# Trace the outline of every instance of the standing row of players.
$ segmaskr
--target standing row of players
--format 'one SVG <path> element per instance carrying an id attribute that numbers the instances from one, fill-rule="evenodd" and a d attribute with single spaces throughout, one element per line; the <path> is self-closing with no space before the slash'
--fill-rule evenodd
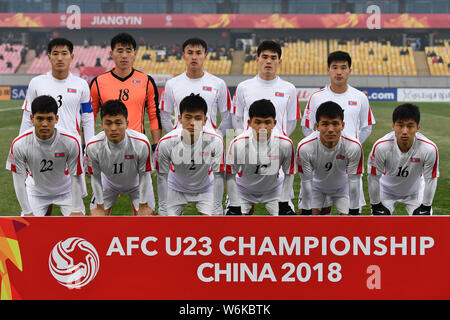
<path id="1" fill-rule="evenodd" d="M 157 174 L 159 215 L 181 215 L 186 202 L 195 202 L 200 214 L 222 214 L 222 197 L 225 184 L 228 196 L 225 214 L 249 214 L 255 203 L 263 203 L 271 215 L 294 214 L 292 185 L 295 169 L 301 174 L 301 188 L 299 206 L 301 214 L 327 213 L 333 203 L 341 214 L 358 214 L 365 203 L 362 191 L 363 154 L 361 145 L 369 135 L 375 121 L 366 96 L 347 83 L 351 70 L 351 57 L 345 52 L 333 52 L 328 56 L 329 85 L 311 96 L 302 119 L 302 127 L 305 137 L 295 151 L 289 136 L 296 128 L 300 113 L 295 87 L 276 75 L 281 61 L 281 47 L 274 41 L 263 41 L 257 50 L 258 75 L 239 84 L 233 101 L 223 80 L 202 70 L 208 48 L 203 40 L 195 38 L 187 40 L 182 47 L 186 71 L 167 82 L 159 107 L 158 91 L 152 77 L 133 69 L 136 52 L 136 42 L 129 34 L 119 34 L 111 40 L 111 56 L 115 63 L 114 69 L 94 79 L 89 89 L 85 81 L 69 73 L 73 45 L 67 39 L 54 39 L 47 46 L 52 69 L 48 74 L 34 78 L 29 85 L 19 137 L 13 141 L 7 166 L 13 173 L 14 186 L 23 214 L 46 215 L 53 204 L 63 205 L 63 214 L 84 214 L 83 196 L 87 195 L 82 164 L 85 159 L 92 181 L 91 214 L 108 214 L 119 194 L 129 193 L 135 215 L 155 215 L 155 203 L 150 173 L 154 157 Z M 375 143 L 368 161 L 368 177 L 372 214 L 392 214 L 397 202 L 405 203 L 409 214 L 430 214 L 438 176 L 438 153 L 436 145 L 419 133 L 420 113 L 415 105 L 401 105 L 393 113 L 393 131 Z M 226 154 L 223 137 L 232 126 L 239 134 L 231 143 Z M 148 113 L 153 145 L 144 134 L 144 112 Z M 94 122 L 100 111 L 103 131 L 94 137 Z M 216 116 L 218 109 L 222 120 L 217 129 Z M 81 120 L 86 148 L 80 133 Z M 161 126 L 168 132 L 162 139 Z M 56 172 L 62 167 L 64 176 Z"/>

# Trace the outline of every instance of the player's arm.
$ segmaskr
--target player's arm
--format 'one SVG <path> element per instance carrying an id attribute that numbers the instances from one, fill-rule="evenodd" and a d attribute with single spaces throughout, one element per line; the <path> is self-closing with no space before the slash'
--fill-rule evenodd
<path id="1" fill-rule="evenodd" d="M 101 178 L 101 171 L 100 166 L 92 145 L 88 144 L 86 151 L 88 167 L 88 171 L 91 175 L 91 184 L 93 196 L 93 200 L 95 201 L 96 207 L 90 210 L 90 216 L 103 216 L 107 214 L 104 208 L 103 188 Z"/>
<path id="2" fill-rule="evenodd" d="M 223 138 L 226 134 L 226 131 L 232 127 L 232 123 L 231 104 L 232 104 L 230 94 L 225 82 L 223 82 L 220 88 L 218 99 L 216 100 L 218 105 L 217 106 L 221 115 L 221 122 L 218 129 Z"/>
<path id="3" fill-rule="evenodd" d="M 380 196 L 380 183 L 379 181 L 384 170 L 384 158 L 383 153 L 381 149 L 377 149 L 377 151 L 374 155 L 375 145 L 369 155 L 368 166 L 367 170 L 368 170 L 367 180 L 368 182 L 368 190 L 370 199 L 371 209 L 371 215 L 391 215 L 390 211 L 382 204 Z"/>
<path id="4" fill-rule="evenodd" d="M 229 198 L 229 205 L 226 209 L 226 215 L 242 215 L 242 211 L 241 207 L 240 198 L 238 192 L 236 180 L 236 174 L 239 169 L 239 165 L 237 164 L 236 147 L 236 143 L 232 142 L 229 148 L 228 155 L 226 161 L 226 180 L 227 194 Z"/>
<path id="5" fill-rule="evenodd" d="M 363 144 L 366 139 L 370 136 L 372 130 L 372 126 L 375 122 L 375 119 L 371 110 L 369 103 L 368 98 L 364 96 L 362 102 L 362 107 L 360 115 L 360 125 L 361 123 L 360 130 L 358 136 L 360 143 Z"/>
<path id="6" fill-rule="evenodd" d="M 168 183 L 168 175 L 170 168 L 171 161 L 170 152 L 170 143 L 163 139 L 163 141 L 160 141 L 155 151 L 155 159 L 157 174 L 158 205 L 159 209 L 158 210 L 159 215 L 167 216 L 167 205 Z"/>
<path id="7" fill-rule="evenodd" d="M 97 115 L 100 109 L 101 102 L 101 98 L 98 83 L 98 78 L 96 77 L 91 81 L 90 88 L 91 104 L 93 112 L 94 120 L 94 124 L 95 124 L 97 117 Z M 85 140 L 88 141 L 90 140 Z"/>
<path id="8" fill-rule="evenodd" d="M 309 158 L 307 153 L 304 148 L 297 149 L 297 155 L 296 159 L 298 172 L 299 172 L 301 181 L 301 195 L 298 196 L 302 198 L 302 215 L 312 215 L 312 193 L 313 165 Z"/>
<path id="9" fill-rule="evenodd" d="M 287 136 L 289 136 L 295 131 L 297 124 L 297 120 L 301 118 L 299 102 L 298 101 L 295 87 L 293 87 L 290 91 L 288 104 L 287 109 L 287 115 L 286 132 Z"/>
<path id="10" fill-rule="evenodd" d="M 160 115 L 158 91 L 155 83 L 152 77 L 148 76 L 147 91 L 146 101 L 147 111 L 150 123 L 150 130 L 154 147 L 156 149 L 156 145 L 159 141 L 162 135 L 162 128 Z"/>
<path id="11" fill-rule="evenodd" d="M 281 167 L 285 175 L 282 186 L 282 189 L 279 201 L 279 215 L 295 215 L 295 213 L 289 205 L 289 201 L 291 197 L 291 193 L 293 189 L 294 176 L 295 172 L 295 155 L 294 148 L 292 142 L 290 139 L 288 143 L 284 143 L 284 141 L 281 141 L 286 147 L 283 148 L 283 156 L 282 160 Z"/>
<path id="12" fill-rule="evenodd" d="M 151 170 L 152 172 L 151 163 L 151 155 L 150 144 L 147 139 L 146 143 L 142 143 L 142 148 L 139 153 L 139 207 L 136 215 L 143 216 L 154 215 L 155 213 L 153 209 L 148 206 L 148 197 L 151 187 L 152 189 L 151 176 Z"/>
<path id="13" fill-rule="evenodd" d="M 423 175 L 425 184 L 423 197 L 422 204 L 417 208 L 413 211 L 413 215 L 431 215 L 431 209 L 437 185 L 437 179 L 439 175 L 439 155 L 437 147 L 433 145 L 433 148 L 430 148 L 431 152 L 429 152 L 425 158 L 423 170 Z"/>
<path id="14" fill-rule="evenodd" d="M 310 99 L 309 99 L 304 112 L 303 116 L 301 120 L 302 131 L 305 137 L 308 136 L 314 131 L 314 127 L 316 122 L 315 117 L 315 111 L 316 109 L 314 95 L 311 95 Z"/>
<path id="15" fill-rule="evenodd" d="M 26 173 L 18 173 L 12 172 L 13 178 L 13 182 L 15 191 L 19 204 L 21 208 L 21 215 L 33 215 L 32 209 L 29 202 L 28 197 L 27 190 L 25 184 L 26 177 Z"/>
<path id="16" fill-rule="evenodd" d="M 173 130 L 174 126 L 171 119 L 174 108 L 174 102 L 172 90 L 170 84 L 170 82 L 166 82 L 165 88 L 161 96 L 161 104 L 160 102 L 161 110 L 161 120 L 162 126 L 165 130 L 167 133 Z M 177 119 L 174 120 L 178 121 Z"/>
<path id="17" fill-rule="evenodd" d="M 242 87 L 238 85 L 233 100 L 232 111 L 231 115 L 232 119 L 232 124 L 237 134 L 240 134 L 244 129 L 245 124 L 243 124 L 244 114 L 245 105 L 245 101 L 243 95 L 243 91 Z"/>
<path id="18" fill-rule="evenodd" d="M 68 135 L 70 144 L 68 144 L 68 154 L 67 165 L 69 173 L 71 177 L 72 206 L 72 211 L 71 215 L 82 215 L 82 206 L 83 208 L 82 199 L 82 180 L 81 176 L 83 173 L 81 156 L 82 152 L 82 148 L 79 141 L 74 137 Z"/>
<path id="19" fill-rule="evenodd" d="M 349 188 L 349 215 L 359 215 L 360 203 L 361 177 L 363 173 L 363 151 L 362 147 L 360 143 L 355 141 L 351 143 L 351 148 L 347 148 L 347 152 L 348 158 L 347 168 Z"/>
<path id="20" fill-rule="evenodd" d="M 26 174 L 26 166 L 25 157 L 22 153 L 19 144 L 15 141 L 12 145 L 7 162 L 6 168 L 12 172 L 13 178 L 13 183 L 16 195 L 21 208 L 21 215 L 33 215 L 32 209 L 29 202 L 28 197 L 27 191 L 25 186 Z"/>
<path id="21" fill-rule="evenodd" d="M 214 140 L 214 150 L 211 164 L 212 166 L 214 177 L 214 184 L 213 188 L 214 192 L 214 209 L 213 214 L 223 214 L 223 208 L 222 204 L 224 189 L 225 171 L 224 144 L 222 139 L 218 138 Z"/>
<path id="22" fill-rule="evenodd" d="M 72 175 L 71 178 L 71 184 L 72 206 L 72 210 L 71 215 L 83 215 L 82 208 L 83 208 L 82 191 L 82 179 L 81 175 Z"/>
<path id="23" fill-rule="evenodd" d="M 94 116 L 91 99 L 90 92 L 88 85 L 86 84 L 83 89 L 80 105 L 81 121 L 83 132 L 85 144 L 87 144 L 95 134 L 95 127 Z"/>
<path id="24" fill-rule="evenodd" d="M 19 132 L 19 134 L 21 134 L 33 126 L 30 116 L 31 116 L 31 106 L 32 102 L 36 97 L 36 91 L 34 87 L 34 81 L 32 80 L 29 85 L 27 91 L 26 97 L 22 106 L 23 112 L 22 120 Z"/>

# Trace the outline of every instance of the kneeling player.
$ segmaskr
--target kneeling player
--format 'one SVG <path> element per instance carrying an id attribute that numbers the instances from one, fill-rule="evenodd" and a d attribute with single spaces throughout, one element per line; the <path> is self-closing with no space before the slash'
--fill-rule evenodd
<path id="1" fill-rule="evenodd" d="M 182 99 L 180 103 L 178 120 L 182 128 L 171 131 L 160 140 L 156 150 L 156 166 L 158 174 L 158 189 L 159 215 L 177 216 L 182 215 L 185 204 L 189 202 L 194 202 L 199 213 L 203 215 L 219 215 L 223 214 L 222 202 L 224 183 L 224 144 L 220 135 L 204 127 L 207 120 L 207 102 L 199 95 L 192 94 Z"/>
<path id="2" fill-rule="evenodd" d="M 290 200 L 294 178 L 295 163 L 293 142 L 276 129 L 276 109 L 270 100 L 262 99 L 252 103 L 249 109 L 249 117 L 248 124 L 250 128 L 235 138 L 230 145 L 227 158 L 227 191 L 229 199 L 226 215 L 234 215 L 249 214 L 253 204 L 263 203 L 270 215 L 295 215 L 293 206 Z"/>
<path id="3" fill-rule="evenodd" d="M 341 107 L 334 102 L 329 101 L 321 104 L 316 112 L 316 120 L 317 130 L 300 141 L 297 148 L 297 164 L 301 179 L 302 215 L 319 214 L 326 196 L 330 196 L 337 210 L 341 214 L 359 215 L 361 174 L 363 173 L 363 151 L 361 145 L 355 138 L 346 136 L 343 132 L 344 124 L 344 113 Z"/>
<path id="4" fill-rule="evenodd" d="M 404 204 L 409 215 L 432 215 L 432 204 L 437 184 L 439 159 L 438 148 L 434 143 L 419 132 L 420 113 L 418 106 L 411 104 L 403 104 L 394 109 L 392 131 L 376 141 L 369 156 L 368 165 L 368 181 L 371 204 L 371 214 L 376 215 L 388 215 L 393 214 L 396 205 L 399 201 Z"/>
<path id="5" fill-rule="evenodd" d="M 85 210 L 82 198 L 82 180 L 81 147 L 77 138 L 61 130 L 55 128 L 58 118 L 58 105 L 54 98 L 44 95 L 34 99 L 31 106 L 31 113 L 30 117 L 33 127 L 25 131 L 13 141 L 6 168 L 12 171 L 15 191 L 24 216 L 45 216 L 49 206 L 53 204 L 60 206 L 61 211 L 64 216 L 79 216 L 84 215 Z M 27 179 L 27 167 L 29 172 L 33 179 Z"/>
<path id="6" fill-rule="evenodd" d="M 91 201 L 91 215 L 109 215 L 112 207 L 120 194 L 128 194 L 132 203 L 134 214 L 141 216 L 154 215 L 155 202 L 151 177 L 151 155 L 149 139 L 143 134 L 127 128 L 128 124 L 126 107 L 120 100 L 109 100 L 101 106 L 100 114 L 103 131 L 92 138 L 86 148 L 86 152 L 88 160 L 88 169 L 92 177 L 91 181 L 93 193 L 93 197 Z"/>

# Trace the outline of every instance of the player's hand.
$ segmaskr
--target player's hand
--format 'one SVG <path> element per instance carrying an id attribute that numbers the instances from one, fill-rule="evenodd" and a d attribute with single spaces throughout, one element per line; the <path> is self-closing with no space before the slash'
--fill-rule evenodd
<path id="1" fill-rule="evenodd" d="M 312 215 L 312 209 L 302 209 L 301 211 L 301 215 Z"/>
<path id="2" fill-rule="evenodd" d="M 155 215 L 155 211 L 148 206 L 147 204 L 139 204 L 139 208 L 137 212 L 137 216 L 148 216 Z"/>
<path id="3" fill-rule="evenodd" d="M 100 208 L 98 204 L 97 207 L 90 210 L 90 215 L 93 216 L 106 216 L 106 212 L 101 206 Z"/>
<path id="4" fill-rule="evenodd" d="M 288 202 L 278 202 L 279 211 L 278 215 L 296 215 L 296 214 L 289 205 Z"/>
<path id="5" fill-rule="evenodd" d="M 431 215 L 431 206 L 426 206 L 422 204 L 420 206 L 413 211 L 412 215 Z"/>
<path id="6" fill-rule="evenodd" d="M 349 209 L 349 210 L 348 214 L 351 215 L 360 215 L 359 210 L 359 208 L 355 208 L 357 209 Z"/>
<path id="7" fill-rule="evenodd" d="M 239 206 L 228 206 L 226 210 L 226 214 L 224 215 L 242 215 L 241 207 Z"/>
<path id="8" fill-rule="evenodd" d="M 375 204 L 371 204 L 371 214 L 374 215 L 391 215 L 390 211 L 380 202 L 381 203 Z"/>

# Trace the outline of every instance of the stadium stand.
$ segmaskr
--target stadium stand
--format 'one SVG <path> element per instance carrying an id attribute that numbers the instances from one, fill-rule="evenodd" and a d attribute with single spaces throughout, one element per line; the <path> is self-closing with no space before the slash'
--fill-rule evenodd
<path id="1" fill-rule="evenodd" d="M 425 51 L 426 55 L 427 63 L 430 70 L 430 74 L 434 76 L 446 76 L 450 75 L 450 39 L 442 39 L 435 42 L 438 45 L 425 47 Z"/>
<path id="2" fill-rule="evenodd" d="M 312 39 L 309 41 L 304 41 L 288 42 L 284 43 L 282 56 L 283 62 L 281 68 L 280 74 L 291 75 L 299 74 L 306 75 L 323 75 L 327 73 L 327 55 L 331 52 L 338 50 L 349 52 L 352 58 L 352 64 L 353 74 L 358 75 L 417 75 L 414 58 L 410 48 L 399 46 L 393 46 L 388 40 L 385 43 L 376 41 L 358 42 L 355 40 L 344 41 L 335 39 L 326 40 L 318 39 Z M 250 52 L 247 57 L 244 67 L 243 74 L 255 74 L 257 71 L 257 66 L 253 61 L 256 54 L 256 47 L 252 47 Z"/>
<path id="3" fill-rule="evenodd" d="M 74 59 L 71 66 L 71 72 L 78 73 L 79 69 L 84 66 L 88 66 L 92 67 L 95 66 L 99 57 L 101 66 L 103 66 L 108 70 L 114 66 L 113 61 L 108 59 L 110 48 L 108 47 L 103 48 L 100 46 L 93 45 L 88 47 L 80 46 L 75 46 L 73 51 L 74 55 Z M 34 74 L 41 74 L 49 71 L 51 67 L 48 59 L 46 51 L 42 51 L 35 59 L 29 68 L 27 73 Z"/>
<path id="4" fill-rule="evenodd" d="M 21 62 L 21 53 L 25 46 L 14 44 L 13 45 L 5 43 L 0 45 L 0 73 L 5 74 L 11 74 L 15 73 L 17 69 Z"/>

